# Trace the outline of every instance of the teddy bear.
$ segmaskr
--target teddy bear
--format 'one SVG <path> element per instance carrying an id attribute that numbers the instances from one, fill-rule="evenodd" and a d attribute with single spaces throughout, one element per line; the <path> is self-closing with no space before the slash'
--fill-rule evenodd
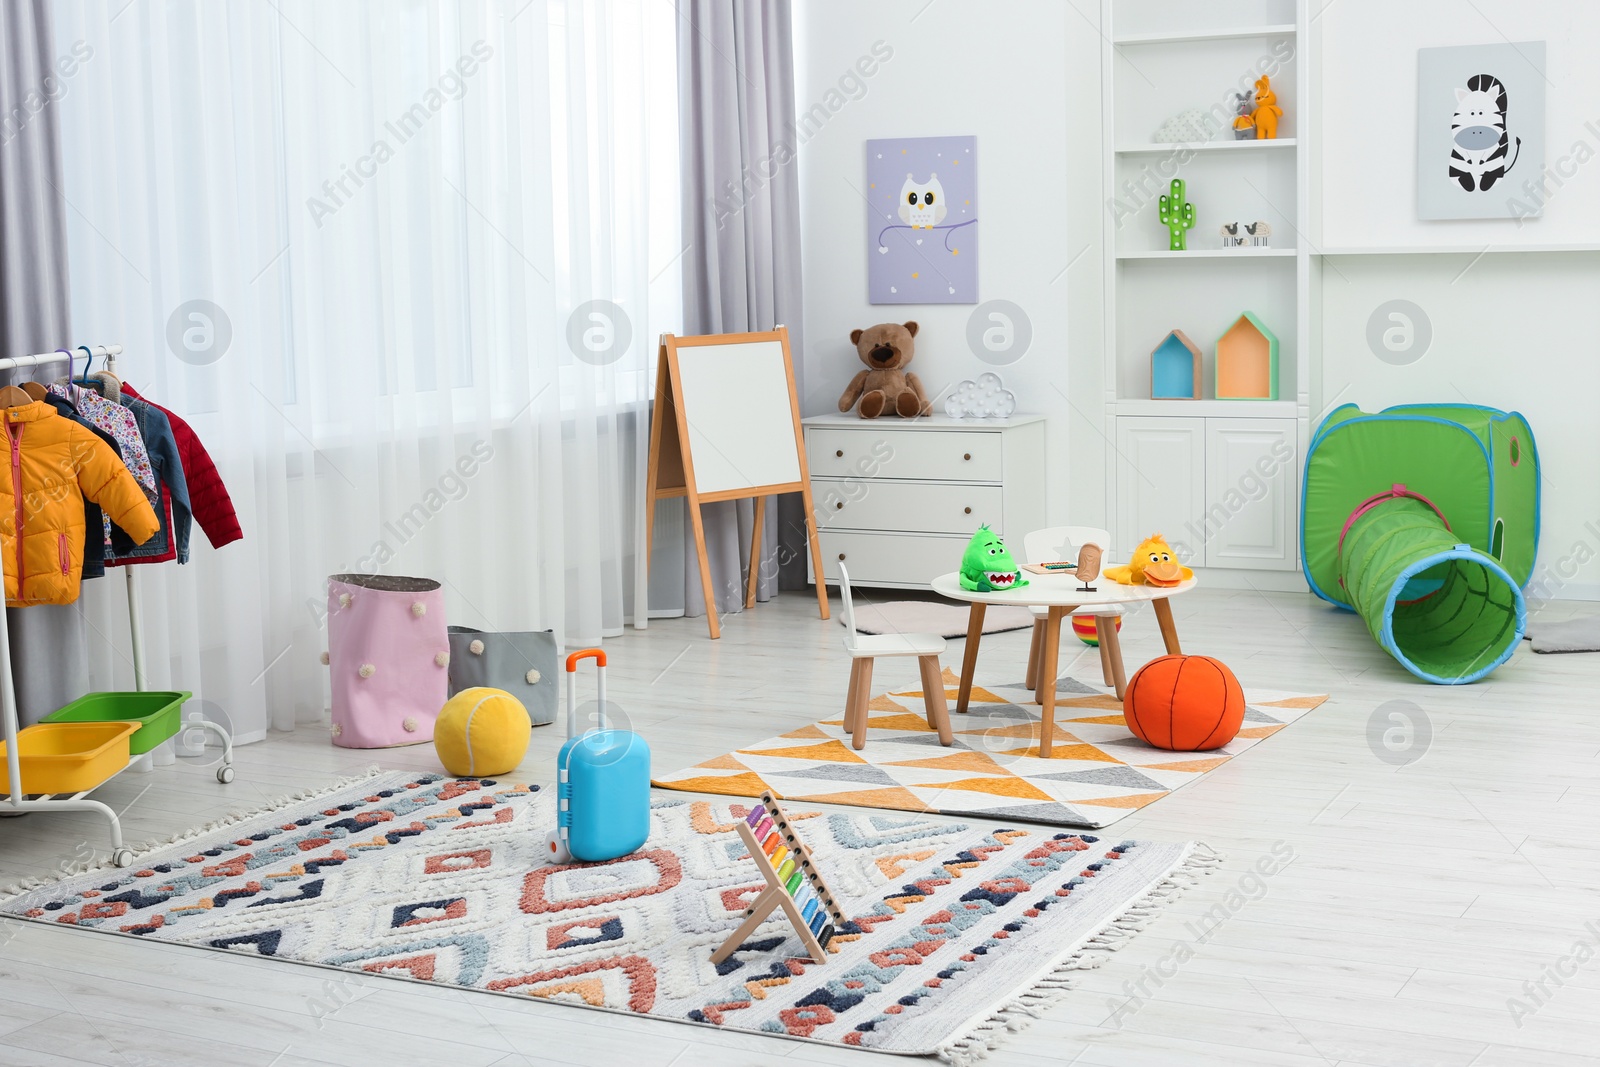
<path id="1" fill-rule="evenodd" d="M 869 419 L 888 413 L 910 418 L 931 414 L 932 406 L 918 377 L 904 369 L 912 361 L 914 353 L 913 339 L 919 330 L 915 320 L 903 324 L 887 323 L 852 331 L 851 338 L 861 361 L 868 369 L 857 373 L 839 399 L 839 412 L 847 412 L 859 402 L 859 417 Z"/>

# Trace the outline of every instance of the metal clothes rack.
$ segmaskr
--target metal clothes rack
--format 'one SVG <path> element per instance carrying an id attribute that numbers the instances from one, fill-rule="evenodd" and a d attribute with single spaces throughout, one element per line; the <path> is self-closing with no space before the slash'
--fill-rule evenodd
<path id="1" fill-rule="evenodd" d="M 131 850 L 124 846 L 119 815 L 105 803 L 88 798 L 89 789 L 72 795 L 23 794 L 18 738 L 20 725 L 10 650 L 7 612 L 0 610 L 0 740 L 4 740 L 10 792 L 0 794 L 0 814 L 17 814 L 38 810 L 83 810 L 97 812 L 109 820 L 113 865 L 125 868 L 133 859 Z M 81 346 L 70 353 L 62 351 L 0 359 L 0 371 L 64 362 L 70 365 L 78 352 L 89 351 L 89 359 L 104 357 L 106 370 L 115 372 L 115 357 L 124 350 L 121 344 L 99 346 Z M 124 566 L 129 614 L 131 643 L 136 691 L 145 691 L 146 682 L 138 582 L 135 566 Z M 222 766 L 216 772 L 217 780 L 225 785 L 234 779 L 231 734 L 220 725 L 202 718 L 198 725 L 220 737 L 224 750 Z M 151 758 L 152 753 L 131 758 L 129 764 L 93 787 L 98 788 L 127 769 Z"/>

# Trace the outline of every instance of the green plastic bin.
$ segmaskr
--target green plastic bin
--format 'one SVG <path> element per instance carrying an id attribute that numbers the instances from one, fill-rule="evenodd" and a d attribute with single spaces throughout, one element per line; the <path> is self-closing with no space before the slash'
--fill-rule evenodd
<path id="1" fill-rule="evenodd" d="M 129 756 L 143 755 L 177 734 L 181 725 L 181 707 L 193 694 L 187 691 L 144 691 L 140 692 L 106 692 L 89 694 L 72 702 L 40 720 L 45 723 L 126 721 L 139 723 L 141 728 L 130 737 Z"/>

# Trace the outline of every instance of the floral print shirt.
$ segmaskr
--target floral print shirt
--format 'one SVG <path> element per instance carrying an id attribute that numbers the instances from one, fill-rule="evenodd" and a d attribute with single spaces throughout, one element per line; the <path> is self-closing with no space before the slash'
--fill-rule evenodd
<path id="1" fill-rule="evenodd" d="M 124 462 L 148 496 L 157 493 L 157 484 L 153 467 L 133 413 L 129 409 L 102 397 L 90 390 L 73 384 L 54 384 L 49 386 L 49 391 L 68 400 L 83 419 L 111 435 L 116 441 L 121 449 Z"/>

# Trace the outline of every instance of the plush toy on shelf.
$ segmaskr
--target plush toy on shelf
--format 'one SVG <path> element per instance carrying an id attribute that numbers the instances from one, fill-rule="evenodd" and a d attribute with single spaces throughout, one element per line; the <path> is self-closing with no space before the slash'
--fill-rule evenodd
<path id="1" fill-rule="evenodd" d="M 992 592 L 1018 588 L 1028 585 L 1014 559 L 999 537 L 985 524 L 980 526 L 969 542 L 962 559 L 959 575 L 959 581 L 963 589 L 970 591 Z"/>
<path id="2" fill-rule="evenodd" d="M 1194 577 L 1193 571 L 1178 562 L 1170 546 L 1158 532 L 1140 543 L 1133 553 L 1128 564 L 1107 568 L 1102 572 L 1105 577 L 1124 585 L 1149 585 L 1163 587 L 1175 586 Z"/>
<path id="3" fill-rule="evenodd" d="M 1247 140 L 1256 138 L 1255 125 L 1251 115 L 1253 108 L 1252 93 L 1235 93 L 1234 97 L 1236 114 L 1232 126 L 1236 140 Z"/>
<path id="4" fill-rule="evenodd" d="M 886 413 L 911 418 L 929 415 L 933 407 L 918 377 L 905 369 L 913 359 L 918 324 L 912 320 L 903 324 L 887 323 L 852 331 L 851 342 L 856 346 L 859 358 L 868 369 L 857 373 L 840 398 L 838 408 L 841 413 L 850 411 L 859 402 L 858 415 L 870 420 Z"/>
<path id="5" fill-rule="evenodd" d="M 1256 139 L 1276 139 L 1279 119 L 1283 114 L 1283 109 L 1277 105 L 1275 92 L 1271 89 L 1269 78 L 1264 75 L 1255 82 L 1255 107 L 1250 116 L 1256 132 Z"/>
<path id="6" fill-rule="evenodd" d="M 1193 228 L 1196 221 L 1196 208 L 1185 199 L 1186 186 L 1182 179 L 1175 178 L 1170 181 L 1170 194 L 1161 195 L 1158 202 L 1159 220 L 1169 230 L 1169 250 L 1177 251 L 1186 250 L 1186 230 Z"/>

